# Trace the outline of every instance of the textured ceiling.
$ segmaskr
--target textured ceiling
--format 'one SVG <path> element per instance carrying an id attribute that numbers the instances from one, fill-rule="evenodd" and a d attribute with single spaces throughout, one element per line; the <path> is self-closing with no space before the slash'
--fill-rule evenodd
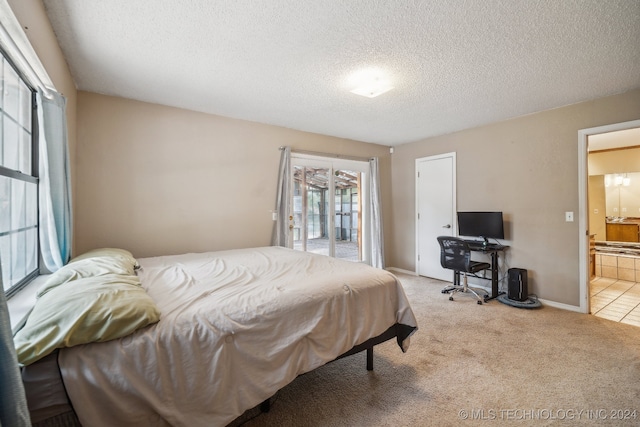
<path id="1" fill-rule="evenodd" d="M 79 89 L 324 134 L 389 145 L 397 145 L 526 114 L 640 88 L 640 0 L 312 0 L 42 0 Z M 349 93 L 350 73 L 373 66 L 387 75 L 396 88 L 374 99 Z"/>

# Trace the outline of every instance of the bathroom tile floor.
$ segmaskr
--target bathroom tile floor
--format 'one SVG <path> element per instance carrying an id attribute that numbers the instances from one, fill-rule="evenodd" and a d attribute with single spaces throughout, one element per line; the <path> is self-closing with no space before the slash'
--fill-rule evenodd
<path id="1" fill-rule="evenodd" d="M 623 323 L 640 326 L 640 283 L 615 279 L 600 277 L 596 277 L 590 281 L 590 295 L 591 313 L 596 316 Z"/>

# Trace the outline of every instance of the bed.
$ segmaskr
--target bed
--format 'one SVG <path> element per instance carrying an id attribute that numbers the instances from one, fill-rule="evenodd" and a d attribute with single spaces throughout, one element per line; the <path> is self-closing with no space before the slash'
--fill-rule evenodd
<path id="1" fill-rule="evenodd" d="M 105 340 L 101 334 L 112 331 L 107 327 L 101 328 L 90 343 L 80 344 L 66 337 L 56 358 L 65 390 L 80 421 L 84 426 L 119 425 L 225 426 L 251 408 L 263 403 L 298 376 L 336 359 L 363 350 L 367 350 L 368 368 L 372 368 L 373 345 L 394 337 L 403 352 L 408 349 L 410 337 L 417 329 L 416 320 L 400 283 L 392 273 L 365 265 L 279 247 L 257 248 L 137 259 L 133 266 L 139 287 L 156 306 L 148 308 L 141 302 L 146 319 L 132 331 Z M 62 273 L 63 283 L 45 291 L 42 297 L 77 280 L 85 280 L 85 272 Z M 89 254 L 83 257 L 84 263 L 91 263 L 100 257 Z M 36 360 L 51 361 L 50 353 Z"/>

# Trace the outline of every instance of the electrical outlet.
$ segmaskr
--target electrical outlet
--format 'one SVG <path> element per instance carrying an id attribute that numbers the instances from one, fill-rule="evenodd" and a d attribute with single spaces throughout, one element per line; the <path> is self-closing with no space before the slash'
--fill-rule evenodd
<path id="1" fill-rule="evenodd" d="M 573 222 L 574 220 L 573 212 L 565 212 L 565 218 L 566 222 Z"/>

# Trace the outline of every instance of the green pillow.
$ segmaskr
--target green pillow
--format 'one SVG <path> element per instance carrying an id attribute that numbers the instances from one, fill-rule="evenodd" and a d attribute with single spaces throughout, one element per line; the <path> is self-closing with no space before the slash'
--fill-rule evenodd
<path id="1" fill-rule="evenodd" d="M 124 263 L 132 265 L 134 269 L 140 268 L 137 261 L 129 251 L 123 249 L 115 248 L 100 248 L 89 251 L 70 260 L 70 263 L 89 258 L 98 258 L 107 257 L 115 259 L 120 261 Z"/>
<path id="2" fill-rule="evenodd" d="M 81 278 L 100 276 L 108 274 L 112 274 L 135 275 L 135 270 L 138 266 L 137 260 L 133 257 L 131 253 L 123 249 L 107 248 L 103 248 L 90 251 L 72 259 L 69 263 L 52 274 L 48 278 L 38 290 L 36 295 L 37 299 L 55 287 L 73 280 Z"/>
<path id="3" fill-rule="evenodd" d="M 19 362 L 25 365 L 30 364 L 49 354 L 56 349 L 94 342 L 108 341 L 128 335 L 141 328 L 158 321 L 161 315 L 155 303 L 142 287 L 137 276 L 110 273 L 92 277 L 79 277 L 47 289 L 37 301 L 24 326 L 13 336 Z"/>

